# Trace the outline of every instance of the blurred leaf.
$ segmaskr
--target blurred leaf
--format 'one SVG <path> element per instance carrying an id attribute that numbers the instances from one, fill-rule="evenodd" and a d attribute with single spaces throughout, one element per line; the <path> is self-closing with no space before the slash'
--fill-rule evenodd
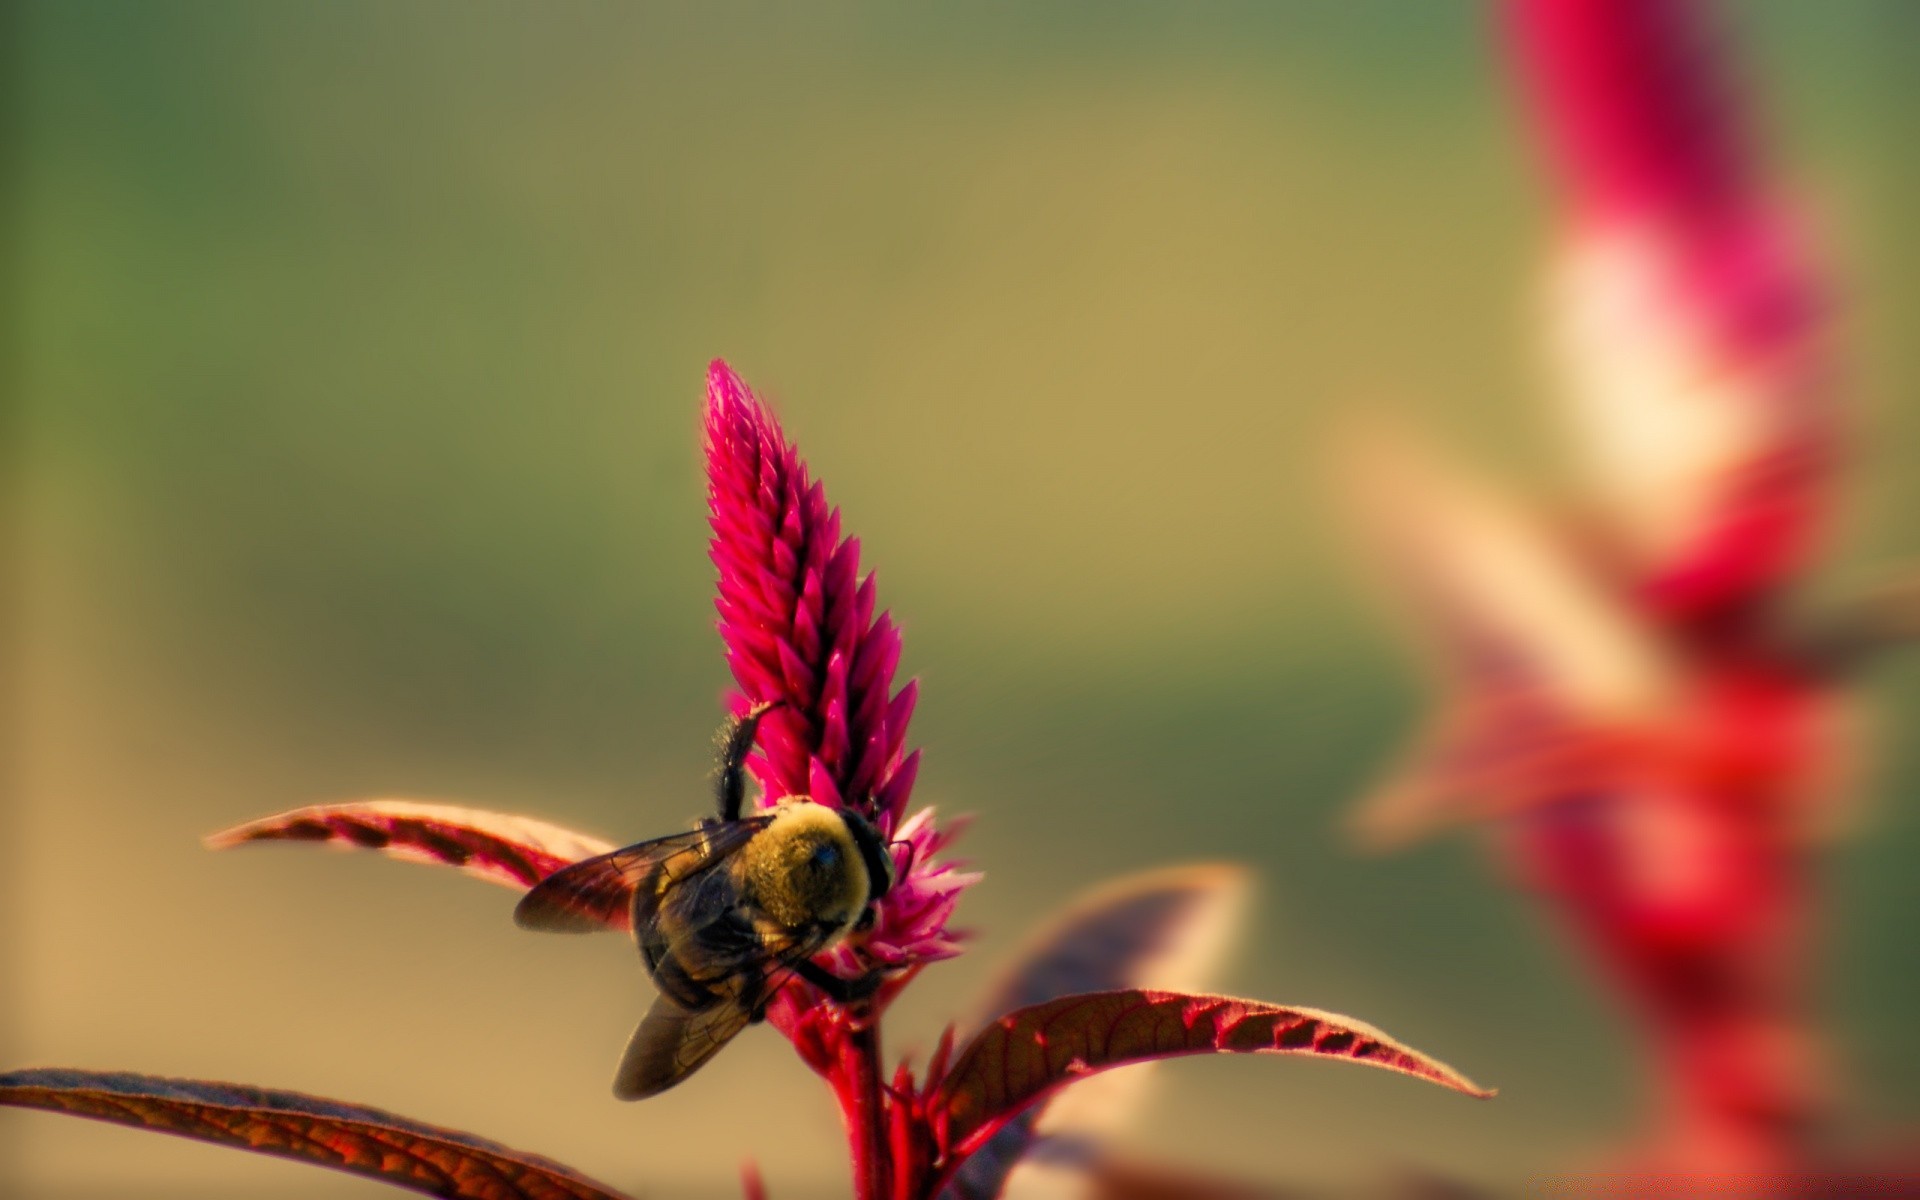
<path id="1" fill-rule="evenodd" d="M 1153 870 L 1113 880 L 1081 895 L 1035 933 L 1012 956 L 982 1002 L 974 1008 L 976 1025 L 983 1025 L 993 1015 L 1071 995 L 1130 987 L 1194 987 L 1191 977 L 1211 966 L 1248 887 L 1246 871 L 1233 865 L 1210 864 Z"/>
<path id="2" fill-rule="evenodd" d="M 1398 1071 L 1481 1098 L 1494 1095 L 1444 1064 L 1399 1043 L 1366 1024 L 1339 1015 L 1225 997 L 1139 989 L 1128 989 L 1064 997 L 1007 1014 L 983 1030 L 964 1048 L 933 1099 L 935 1121 L 945 1120 L 947 1143 L 961 1162 L 1030 1104 L 1052 1090 L 1106 1068 L 1164 1058 L 1213 1053 L 1281 1053 L 1342 1059 Z"/>
<path id="3" fill-rule="evenodd" d="M 1447 823 L 1520 808 L 1591 783 L 1640 732 L 1671 722 L 1684 697 L 1680 665 L 1614 580 L 1605 577 L 1548 514 L 1476 474 L 1439 445 L 1407 425 L 1376 418 L 1348 429 L 1340 479 L 1354 534 L 1388 599 L 1421 649 L 1442 696 L 1442 707 L 1416 748 L 1360 804 L 1352 827 L 1365 845 L 1378 850 L 1401 846 Z"/>
<path id="4" fill-rule="evenodd" d="M 1043 1003 L 1065 996 L 1130 987 L 1202 988 L 1234 924 L 1247 889 L 1246 872 L 1230 865 L 1202 865 L 1157 870 L 1124 877 L 1082 895 L 1036 933 L 1015 953 L 969 1024 L 984 1024 L 988 1015 Z M 1011 1120 L 960 1166 L 942 1194 L 943 1200 L 980 1200 L 1001 1195 L 1009 1176 L 1034 1145 L 1046 1100 L 1041 1099 Z M 1102 1097 L 1104 1113 L 1127 1108 L 1121 1098 Z M 1077 1126 L 1112 1122 L 1070 1119 L 1068 1123 Z"/>
<path id="5" fill-rule="evenodd" d="M 1523 689 L 1538 693 L 1570 715 L 1592 721 L 1629 721 L 1656 717 L 1677 703 L 1681 683 L 1671 650 L 1654 637 L 1613 580 L 1595 569 L 1549 512 L 1482 476 L 1434 438 L 1409 424 L 1377 417 L 1349 427 L 1343 449 L 1341 487 L 1356 533 L 1408 617 L 1443 683 L 1460 690 Z"/>
<path id="6" fill-rule="evenodd" d="M 744 1200 L 768 1200 L 765 1184 L 757 1164 L 753 1159 L 749 1158 L 742 1163 L 741 1172 L 741 1181 Z"/>
<path id="7" fill-rule="evenodd" d="M 1874 663 L 1889 652 L 1912 645 L 1920 636 L 1920 574 L 1909 568 L 1880 583 L 1830 604 L 1825 611 L 1803 617 L 1788 630 L 1790 651 L 1822 677 L 1832 678 L 1845 676 Z"/>
<path id="8" fill-rule="evenodd" d="M 1086 1194 L 1093 1200 L 1278 1200 L 1286 1194 L 1272 1187 L 1202 1175 L 1180 1167 L 1109 1158 L 1102 1158 L 1089 1165 L 1090 1186 Z"/>
<path id="9" fill-rule="evenodd" d="M 62 1069 L 36 1069 L 0 1075 L 0 1104 L 60 1112 L 322 1165 L 435 1196 L 498 1200 L 627 1200 L 623 1195 L 559 1165 L 462 1133 L 429 1126 L 374 1109 L 287 1092 L 213 1082 Z"/>
<path id="10" fill-rule="evenodd" d="M 1047 1197 L 1074 1197 L 1080 1200 L 1282 1200 L 1295 1194 L 1269 1185 L 1222 1177 L 1179 1164 L 1146 1161 L 1115 1153 L 1109 1143 L 1074 1136 L 1046 1134 L 1035 1143 L 1006 1194 L 1034 1194 Z M 999 1143 L 999 1134 L 988 1145 Z"/>
<path id="11" fill-rule="evenodd" d="M 204 840 L 209 849 L 223 849 L 249 842 L 281 840 L 322 843 L 341 849 L 373 849 L 406 861 L 456 866 L 469 875 L 508 887 L 525 890 L 567 864 L 613 850 L 613 844 L 540 821 L 514 815 L 403 800 L 380 800 L 305 807 L 237 826 L 210 835 Z"/>

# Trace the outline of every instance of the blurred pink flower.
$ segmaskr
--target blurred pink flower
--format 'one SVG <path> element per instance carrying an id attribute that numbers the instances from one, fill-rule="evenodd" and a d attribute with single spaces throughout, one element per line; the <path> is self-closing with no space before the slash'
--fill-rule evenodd
<path id="1" fill-rule="evenodd" d="M 1567 394 L 1608 546 L 1654 608 L 1670 620 L 1720 622 L 1739 609 L 1765 604 L 1812 559 L 1831 504 L 1840 417 L 1825 340 L 1826 296 L 1785 199 L 1766 183 L 1700 7 L 1677 0 L 1519 0 L 1511 6 L 1515 53 L 1569 207 L 1553 302 Z"/>
<path id="2" fill-rule="evenodd" d="M 1654 1143 L 1636 1165 L 1649 1173 L 1760 1180 L 1806 1169 L 1831 1102 L 1812 999 L 1812 835 L 1835 800 L 1845 754 L 1837 674 L 1851 650 L 1891 631 L 1829 625 L 1824 646 L 1782 604 L 1811 568 L 1834 498 L 1841 413 L 1827 333 L 1827 301 L 1800 230 L 1764 176 L 1701 6 L 1676 0 L 1511 0 L 1513 49 L 1568 203 L 1547 306 L 1557 376 L 1584 476 L 1573 521 L 1506 497 L 1424 451 L 1376 439 L 1358 493 L 1434 648 L 1448 697 L 1420 753 L 1362 811 L 1363 827 L 1383 841 L 1415 835 L 1447 819 L 1490 817 L 1521 881 L 1549 898 L 1645 1035 L 1658 1091 Z"/>

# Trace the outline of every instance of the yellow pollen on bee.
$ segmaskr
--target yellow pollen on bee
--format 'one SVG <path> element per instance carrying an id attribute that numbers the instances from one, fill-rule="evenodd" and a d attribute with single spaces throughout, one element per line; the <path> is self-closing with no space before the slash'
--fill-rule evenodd
<path id="1" fill-rule="evenodd" d="M 866 869 L 858 848 L 841 813 L 800 796 L 784 801 L 776 811 L 774 820 L 742 850 L 742 878 L 757 903 L 768 915 L 792 928 L 816 922 L 843 927 L 850 925 L 866 905 L 870 889 Z"/>

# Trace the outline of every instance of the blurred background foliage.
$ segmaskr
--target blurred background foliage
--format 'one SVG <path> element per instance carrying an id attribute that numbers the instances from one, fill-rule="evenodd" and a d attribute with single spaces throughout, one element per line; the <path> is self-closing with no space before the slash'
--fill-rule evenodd
<path id="1" fill-rule="evenodd" d="M 238 3 L 14 5 L 10 14 L 12 394 L 6 432 L 14 686 L 4 857 L 0 1059 L 252 1081 L 371 1103 L 547 1154 L 649 1196 L 729 1195 L 738 1160 L 757 1154 L 777 1197 L 839 1194 L 845 1170 L 828 1095 L 772 1034 L 755 1034 L 684 1090 L 634 1108 L 610 1100 L 606 1079 L 647 986 L 620 944 L 519 935 L 504 894 L 438 871 L 272 848 L 208 856 L 200 833 L 313 800 L 404 794 L 530 812 L 624 841 L 674 831 L 699 812 L 724 671 L 712 627 L 697 426 L 704 362 L 723 355 L 772 400 L 864 544 L 923 684 L 921 802 L 980 816 L 964 847 L 989 876 L 962 908 L 978 951 L 932 971 L 891 1023 L 895 1049 L 924 1048 L 1039 913 L 1112 873 L 1176 860 L 1247 860 L 1264 887 L 1226 990 L 1355 1013 L 1505 1089 L 1495 1105 L 1314 1063 L 1186 1062 L 1166 1069 L 1136 1149 L 1265 1180 L 1338 1181 L 1401 1162 L 1494 1184 L 1579 1156 L 1624 1130 L 1634 1065 L 1620 1024 L 1465 837 L 1384 862 L 1350 855 L 1336 822 L 1422 709 L 1422 681 L 1357 588 L 1331 533 L 1320 447 L 1343 409 L 1383 400 L 1420 410 L 1525 479 L 1552 472 L 1530 317 L 1549 211 L 1488 8 L 1470 4 L 707 5 Z M 1809 5 L 1741 4 L 1734 27 L 1785 161 L 1830 238 L 1862 417 L 1853 504 L 1826 582 L 1835 589 L 1917 552 L 1914 206 L 1913 10 L 1894 0 Z M 1918 805 L 1920 754 L 1898 731 L 1920 716 L 1920 673 L 1898 664 L 1867 688 L 1880 725 L 1860 832 L 1830 859 L 1830 1000 L 1864 1129 L 1920 1108 Z M 347 1177 L 42 1115 L 0 1115 L 0 1191 L 22 1197 L 390 1194 Z"/>

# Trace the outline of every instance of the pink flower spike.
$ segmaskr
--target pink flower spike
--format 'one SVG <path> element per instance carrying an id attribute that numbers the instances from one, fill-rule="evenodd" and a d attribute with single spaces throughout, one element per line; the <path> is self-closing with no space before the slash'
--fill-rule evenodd
<path id="1" fill-rule="evenodd" d="M 764 718 L 749 769 L 763 788 L 763 807 L 793 795 L 807 795 L 820 803 L 857 808 L 893 845 L 899 877 L 878 908 L 873 928 L 836 952 L 836 968 L 849 976 L 875 963 L 903 969 L 954 955 L 957 939 L 944 926 L 960 892 L 979 878 L 937 858 L 952 834 L 935 830 L 928 810 L 902 822 L 918 768 L 918 751 L 906 752 L 905 735 L 918 692 L 915 682 L 893 689 L 902 643 L 888 614 L 875 611 L 874 579 L 860 570 L 858 539 L 842 536 L 840 518 L 769 410 L 722 361 L 709 367 L 706 431 L 712 559 L 718 571 L 718 623 L 737 688 L 727 703 L 736 715 L 763 701 L 784 701 Z M 776 1007 L 773 1021 L 791 1034 L 796 1029 Z"/>
<path id="2" fill-rule="evenodd" d="M 1747 155 L 1724 81 L 1715 68 L 1708 30 L 1696 7 L 1667 0 L 1522 0 L 1511 8 L 1515 47 L 1554 157 L 1579 206 L 1610 215 L 1638 210 L 1686 211 L 1692 218 L 1713 223 L 1741 204 L 1750 190 Z"/>

